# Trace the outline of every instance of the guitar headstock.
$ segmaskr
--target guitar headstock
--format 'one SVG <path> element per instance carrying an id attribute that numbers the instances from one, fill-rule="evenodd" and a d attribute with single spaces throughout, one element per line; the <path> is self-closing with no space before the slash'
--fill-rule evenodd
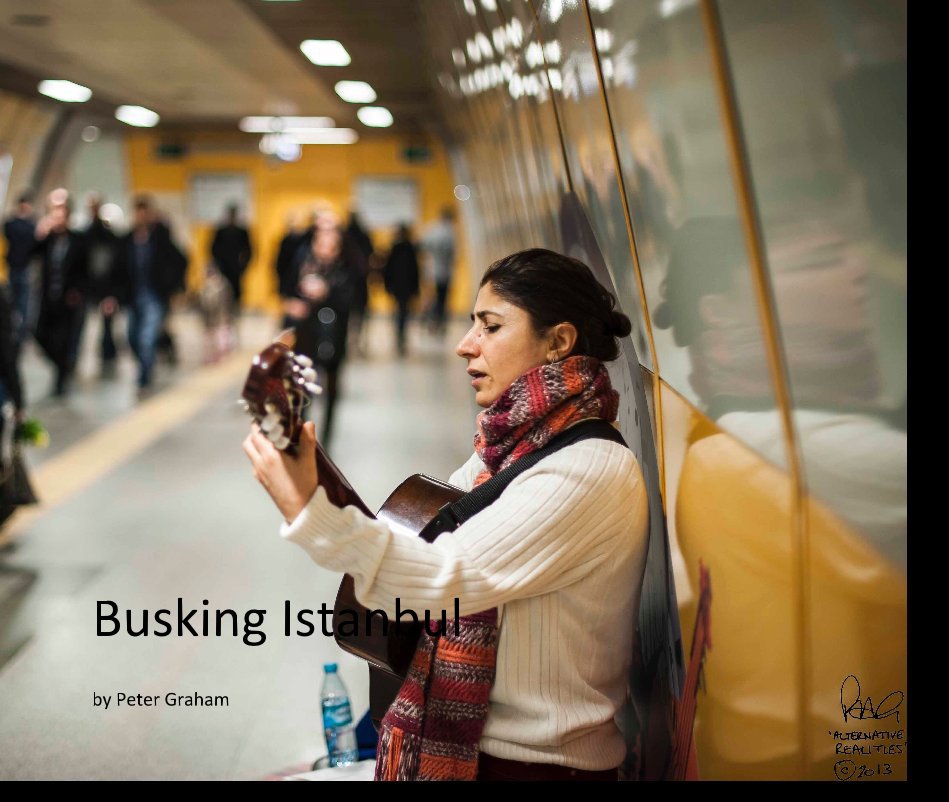
<path id="1" fill-rule="evenodd" d="M 296 336 L 291 329 L 281 333 L 274 342 L 254 357 L 240 397 L 246 411 L 252 416 L 266 436 L 281 450 L 294 453 L 299 441 L 303 423 L 303 411 L 313 396 L 321 392 L 311 360 L 292 351 Z"/>

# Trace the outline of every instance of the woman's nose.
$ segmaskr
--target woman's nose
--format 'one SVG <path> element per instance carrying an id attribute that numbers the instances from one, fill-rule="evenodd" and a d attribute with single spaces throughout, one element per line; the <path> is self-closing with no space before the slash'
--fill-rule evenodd
<path id="1" fill-rule="evenodd" d="M 469 358 L 477 355 L 477 348 L 478 340 L 474 333 L 474 326 L 464 336 L 456 347 L 456 354 L 463 358 Z"/>

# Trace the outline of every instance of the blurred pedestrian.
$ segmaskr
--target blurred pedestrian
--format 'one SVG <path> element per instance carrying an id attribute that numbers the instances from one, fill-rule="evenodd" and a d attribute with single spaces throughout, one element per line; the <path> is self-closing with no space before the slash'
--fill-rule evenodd
<path id="1" fill-rule="evenodd" d="M 88 284 L 87 250 L 84 236 L 68 227 L 71 204 L 65 190 L 54 190 L 50 195 L 48 212 L 37 224 L 35 249 L 41 260 L 41 289 L 35 339 L 55 368 L 54 396 L 61 397 L 65 395 L 75 370 L 78 348 L 77 344 L 85 312 L 85 295 Z"/>
<path id="2" fill-rule="evenodd" d="M 143 391 L 150 387 L 159 339 L 168 310 L 171 296 L 183 286 L 187 265 L 186 257 L 172 240 L 169 227 L 157 219 L 150 198 L 140 197 L 134 203 L 133 229 L 119 241 L 113 281 L 115 296 L 128 305 L 129 323 L 129 343 L 139 363 L 138 386 Z"/>
<path id="3" fill-rule="evenodd" d="M 14 344 L 17 351 L 25 338 L 28 331 L 30 320 L 31 281 L 29 268 L 34 251 L 35 239 L 35 221 L 32 192 L 24 192 L 19 196 L 15 212 L 4 222 L 4 235 L 7 241 L 7 250 L 6 257 L 14 326 Z"/>
<path id="4" fill-rule="evenodd" d="M 368 313 L 368 303 L 369 297 L 368 282 L 374 248 L 370 236 L 362 226 L 357 213 L 352 211 L 346 231 L 346 247 L 351 250 L 351 259 L 354 270 L 354 284 L 350 323 L 350 340 L 357 354 L 362 354 L 365 350 L 363 346 L 363 333 Z"/>
<path id="5" fill-rule="evenodd" d="M 399 227 L 397 236 L 383 270 L 385 289 L 393 297 L 397 304 L 396 323 L 396 342 L 399 355 L 406 356 L 406 331 L 411 301 L 419 294 L 419 270 L 416 246 L 412 243 L 410 229 L 404 224 Z"/>
<path id="6" fill-rule="evenodd" d="M 211 248 L 211 255 L 221 274 L 231 286 L 235 316 L 240 314 L 242 296 L 242 279 L 253 253 L 250 239 L 247 228 L 239 224 L 238 205 L 230 205 L 226 211 L 226 222 L 216 229 Z"/>
<path id="7" fill-rule="evenodd" d="M 295 350 L 311 359 L 319 372 L 325 406 L 321 442 L 328 443 L 332 434 L 336 403 L 339 392 L 339 375 L 346 353 L 349 312 L 352 303 L 353 269 L 346 259 L 342 233 L 338 228 L 317 225 L 310 244 L 304 243 L 298 252 L 293 276 L 288 271 L 281 284 L 285 315 L 284 326 L 295 328 L 297 336 Z"/>
<path id="8" fill-rule="evenodd" d="M 453 224 L 455 213 L 452 207 L 443 207 L 439 220 L 429 228 L 421 240 L 420 247 L 429 256 L 432 275 L 435 287 L 435 297 L 429 312 L 433 331 L 440 335 L 444 334 L 447 317 L 447 300 L 453 274 L 456 255 L 455 233 Z"/>
<path id="9" fill-rule="evenodd" d="M 114 299 L 112 286 L 114 265 L 119 241 L 110 224 L 101 214 L 102 198 L 98 193 L 90 193 L 87 199 L 87 205 L 90 221 L 85 233 L 88 252 L 89 288 L 87 301 L 95 307 L 94 312 L 100 314 L 102 330 L 99 349 L 102 375 L 114 375 L 117 353 L 113 328 L 118 306 Z"/>

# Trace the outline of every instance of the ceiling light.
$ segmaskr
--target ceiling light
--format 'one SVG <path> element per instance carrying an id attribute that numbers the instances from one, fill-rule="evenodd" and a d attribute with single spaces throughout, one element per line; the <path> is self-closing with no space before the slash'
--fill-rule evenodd
<path id="1" fill-rule="evenodd" d="M 335 122 L 332 118 L 326 117 L 263 116 L 249 116 L 242 118 L 239 122 L 239 127 L 241 131 L 253 133 L 292 132 L 327 129 L 335 128 Z"/>
<path id="2" fill-rule="evenodd" d="M 124 105 L 117 108 L 115 112 L 116 119 L 127 124 L 138 127 L 153 127 L 159 122 L 160 118 L 158 114 L 144 107 L 132 105 Z"/>
<path id="3" fill-rule="evenodd" d="M 319 66 L 346 66 L 350 64 L 351 58 L 342 44 L 336 40 L 305 40 L 300 44 L 300 49 L 311 62 Z"/>
<path id="4" fill-rule="evenodd" d="M 379 106 L 366 106 L 361 108 L 357 112 L 357 118 L 365 125 L 371 127 L 390 127 L 393 123 L 393 117 L 391 113 L 387 108 Z"/>
<path id="5" fill-rule="evenodd" d="M 263 136 L 259 144 L 260 151 L 266 155 L 274 157 L 281 161 L 288 162 L 298 161 L 302 154 L 302 150 L 301 146 L 286 134 L 271 133 Z"/>
<path id="6" fill-rule="evenodd" d="M 92 95 L 92 91 L 86 87 L 67 80 L 42 80 L 38 86 L 38 91 L 44 95 L 63 102 L 84 102 L 90 99 Z"/>
<path id="7" fill-rule="evenodd" d="M 346 102 L 355 103 L 373 103 L 377 98 L 376 93 L 368 83 L 361 81 L 342 80 L 335 84 L 335 90 L 338 96 Z"/>
<path id="8" fill-rule="evenodd" d="M 358 135 L 355 130 L 348 128 L 336 128 L 332 129 L 314 130 L 306 132 L 294 132 L 286 135 L 290 137 L 300 145 L 335 144 L 354 144 L 358 139 Z"/>
<path id="9" fill-rule="evenodd" d="M 289 143 L 297 146 L 308 145 L 333 144 L 354 144 L 358 139 L 358 135 L 355 130 L 347 128 L 335 128 L 296 133 L 268 133 L 261 139 L 260 148 L 263 153 L 272 154 L 277 152 L 279 147 L 285 146 Z"/>

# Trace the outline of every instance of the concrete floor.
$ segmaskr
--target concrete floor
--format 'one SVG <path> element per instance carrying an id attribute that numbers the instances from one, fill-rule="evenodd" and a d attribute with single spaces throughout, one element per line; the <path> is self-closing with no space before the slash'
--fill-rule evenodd
<path id="1" fill-rule="evenodd" d="M 266 317 L 242 320 L 241 343 L 248 351 L 210 370 L 201 366 L 203 337 L 196 319 L 182 313 L 173 321 L 182 357 L 178 368 L 160 368 L 157 395 L 144 404 L 135 400 L 133 363 L 125 354 L 115 379 L 97 379 L 94 323 L 87 329 L 79 378 L 73 395 L 64 402 L 47 399 L 52 375 L 33 349 L 25 351 L 23 367 L 31 411 L 46 423 L 53 439 L 49 450 L 29 452 L 34 483 L 45 504 L 36 511 L 19 511 L 5 527 L 7 544 L 0 552 L 0 779 L 254 779 L 325 754 L 318 706 L 323 662 L 338 661 L 358 716 L 369 707 L 366 664 L 340 651 L 330 637 L 284 637 L 281 623 L 285 599 L 296 609 L 332 606 L 340 577 L 317 567 L 299 548 L 278 539 L 279 514 L 253 478 L 240 446 L 249 421 L 235 406 L 252 350 L 262 348 L 277 329 Z M 443 343 L 413 328 L 408 358 L 395 359 L 390 320 L 380 318 L 370 323 L 367 356 L 348 361 L 331 454 L 372 509 L 409 473 L 424 472 L 444 478 L 469 456 L 476 409 L 463 363 L 452 351 L 465 326 L 457 322 Z M 123 612 L 174 608 L 181 597 L 185 608 L 212 609 L 266 609 L 266 643 L 251 647 L 232 637 L 96 637 L 97 600 L 113 600 Z M 93 707 L 94 694 L 227 694 L 229 707 Z"/>

